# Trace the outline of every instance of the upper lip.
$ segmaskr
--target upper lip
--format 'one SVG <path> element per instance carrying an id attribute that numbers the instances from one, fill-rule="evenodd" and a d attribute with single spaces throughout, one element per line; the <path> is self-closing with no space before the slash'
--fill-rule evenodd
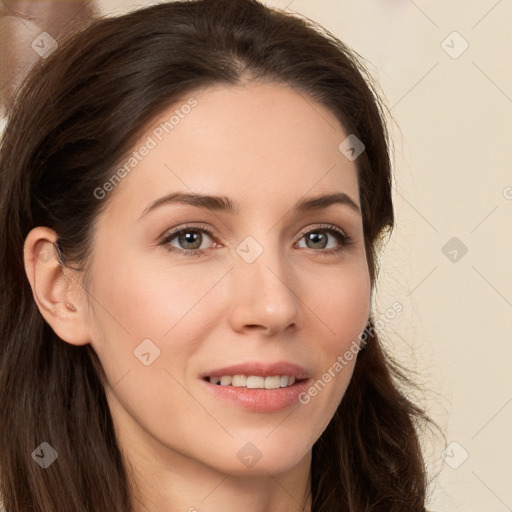
<path id="1" fill-rule="evenodd" d="M 206 372 L 202 376 L 202 378 L 213 377 L 231 376 L 235 375 L 258 376 L 266 377 L 275 376 L 294 376 L 298 381 L 309 378 L 307 370 L 300 366 L 292 363 L 286 362 L 265 363 L 253 361 L 255 362 L 249 362 L 237 364 L 216 369 Z"/>

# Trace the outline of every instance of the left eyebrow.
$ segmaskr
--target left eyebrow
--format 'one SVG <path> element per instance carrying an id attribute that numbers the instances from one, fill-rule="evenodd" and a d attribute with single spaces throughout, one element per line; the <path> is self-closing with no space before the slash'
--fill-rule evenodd
<path id="1" fill-rule="evenodd" d="M 162 197 L 151 203 L 142 213 L 139 220 L 159 207 L 165 205 L 177 203 L 190 205 L 202 208 L 230 213 L 238 213 L 241 207 L 226 196 L 216 196 L 193 193 L 174 192 Z M 357 204 L 351 197 L 344 193 L 334 193 L 300 200 L 294 207 L 295 212 L 304 212 L 325 209 L 332 205 L 337 204 L 346 205 L 361 216 L 360 208 Z"/>
<path id="2" fill-rule="evenodd" d="M 357 204 L 351 197 L 344 193 L 336 193 L 332 194 L 326 195 L 300 200 L 295 207 L 295 212 L 303 212 L 324 209 L 334 204 L 341 204 L 347 206 L 360 215 L 361 215 L 360 207 Z"/>

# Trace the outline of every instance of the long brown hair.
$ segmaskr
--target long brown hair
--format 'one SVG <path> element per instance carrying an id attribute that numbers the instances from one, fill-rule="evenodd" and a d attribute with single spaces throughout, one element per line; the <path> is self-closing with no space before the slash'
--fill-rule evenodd
<path id="1" fill-rule="evenodd" d="M 372 286 L 378 273 L 377 255 L 382 237 L 394 226 L 388 132 L 381 100 L 361 59 L 329 32 L 305 18 L 269 8 L 254 0 L 198 0 L 161 3 L 120 16 L 90 21 L 30 72 L 8 114 L 8 122 L 0 149 L 0 461 L 0 489 L 6 512 L 131 512 L 133 498 L 91 345 L 75 347 L 60 340 L 39 313 L 25 274 L 22 255 L 24 239 L 33 227 L 43 225 L 56 231 L 63 264 L 75 263 L 85 271 L 91 250 L 94 222 L 109 198 L 99 201 L 92 192 L 107 181 L 148 123 L 167 107 L 192 91 L 214 84 L 234 84 L 246 79 L 266 79 L 290 85 L 331 110 L 346 130 L 364 143 L 365 151 L 356 159 L 367 257 Z M 350 385 L 330 424 L 313 447 L 311 478 L 312 512 L 423 512 L 427 481 L 417 430 L 427 418 L 422 409 L 410 401 L 401 389 L 408 381 L 406 374 L 384 353 L 370 317 L 365 349 L 359 353 Z M 58 451 L 58 461 L 43 471 L 30 455 L 44 441 Z"/>

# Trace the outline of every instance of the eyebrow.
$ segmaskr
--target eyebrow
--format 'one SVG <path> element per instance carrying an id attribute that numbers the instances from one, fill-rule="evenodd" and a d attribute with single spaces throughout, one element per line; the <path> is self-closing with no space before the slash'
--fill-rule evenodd
<path id="1" fill-rule="evenodd" d="M 139 220 L 156 209 L 164 205 L 175 204 L 185 204 L 211 210 L 229 213 L 238 213 L 241 207 L 226 196 L 217 196 L 192 193 L 174 192 L 160 198 L 152 202 L 142 213 Z M 294 212 L 299 213 L 325 209 L 334 204 L 339 204 L 347 206 L 355 212 L 361 215 L 360 208 L 354 200 L 345 193 L 334 193 L 332 194 L 324 195 L 300 200 L 294 207 Z"/>

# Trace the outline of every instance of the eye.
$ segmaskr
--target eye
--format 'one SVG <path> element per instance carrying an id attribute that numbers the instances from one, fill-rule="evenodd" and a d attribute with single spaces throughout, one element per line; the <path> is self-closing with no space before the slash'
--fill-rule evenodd
<path id="1" fill-rule="evenodd" d="M 167 251 L 187 256 L 201 256 L 207 249 L 215 246 L 204 247 L 203 243 L 208 239 L 213 240 L 213 232 L 208 226 L 204 225 L 198 226 L 182 226 L 165 235 L 161 242 Z M 330 225 L 323 225 L 314 229 L 310 229 L 302 233 L 299 241 L 305 239 L 306 245 L 304 246 L 299 244 L 299 248 L 305 248 L 310 249 L 319 254 L 326 255 L 331 255 L 346 249 L 353 244 L 353 240 L 336 226 Z M 329 242 L 333 240 L 334 244 Z"/>
<path id="2" fill-rule="evenodd" d="M 198 227 L 194 226 L 185 226 L 177 229 L 166 235 L 162 241 L 162 245 L 164 245 L 169 252 L 178 253 L 190 256 L 198 256 L 208 248 L 202 245 L 206 237 L 212 239 L 213 233 L 205 224 Z M 171 242 L 175 241 L 175 244 Z"/>
<path id="3" fill-rule="evenodd" d="M 303 233 L 300 240 L 305 239 L 306 243 L 306 248 L 312 249 L 322 254 L 332 254 L 347 248 L 353 244 L 353 240 L 336 226 L 330 225 L 324 225 Z M 329 238 L 337 240 L 338 244 L 335 242 L 329 246 Z"/>

